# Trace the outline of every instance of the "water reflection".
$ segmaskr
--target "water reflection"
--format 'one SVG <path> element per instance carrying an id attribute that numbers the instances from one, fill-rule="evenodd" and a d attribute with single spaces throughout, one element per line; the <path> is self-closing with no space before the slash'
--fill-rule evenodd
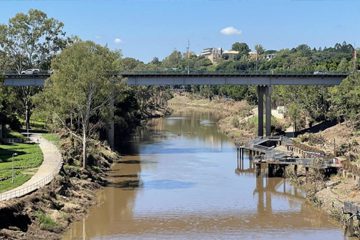
<path id="1" fill-rule="evenodd" d="M 213 124 L 215 118 L 210 114 L 189 113 L 176 115 L 170 118 L 153 120 L 151 131 L 142 130 L 126 145 L 121 148 L 124 155 L 122 162 L 114 166 L 110 174 L 112 185 L 99 192 L 99 205 L 91 209 L 88 216 L 82 221 L 74 223 L 63 239 L 263 239 L 342 239 L 342 234 L 339 228 L 325 215 L 304 203 L 303 193 L 281 178 L 268 179 L 263 177 L 256 178 L 246 154 L 244 163 L 239 164 L 235 147 Z"/>

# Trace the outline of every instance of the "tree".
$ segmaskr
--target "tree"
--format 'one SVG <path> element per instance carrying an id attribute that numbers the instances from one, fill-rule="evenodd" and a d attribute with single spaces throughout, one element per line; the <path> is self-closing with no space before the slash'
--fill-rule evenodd
<path id="1" fill-rule="evenodd" d="M 7 55 L 10 60 L 7 64 L 8 70 L 16 70 L 19 74 L 23 69 L 37 67 L 45 70 L 49 68 L 51 60 L 58 52 L 66 46 L 67 42 L 63 28 L 63 23 L 53 18 L 48 18 L 46 14 L 39 10 L 31 9 L 27 14 L 21 13 L 16 14 L 16 16 L 10 19 L 8 25 L 0 25 L 0 51 Z M 25 120 L 27 130 L 30 126 L 30 118 L 33 105 L 31 100 L 31 96 L 38 92 L 40 88 L 34 87 L 20 87 L 15 90 L 19 98 L 23 105 L 22 112 L 25 112 Z"/>
<path id="2" fill-rule="evenodd" d="M 356 128 L 360 128 L 360 73 L 354 73 L 344 80 L 342 82 L 339 86 L 331 88 L 331 95 L 332 110 L 334 114 L 352 122 Z"/>
<path id="3" fill-rule="evenodd" d="M 255 49 L 258 56 L 263 55 L 265 52 L 265 50 L 261 44 L 257 44 L 256 46 L 255 44 Z"/>
<path id="4" fill-rule="evenodd" d="M 295 103 L 294 102 L 290 104 L 288 108 L 288 114 L 290 118 L 294 125 L 294 132 L 298 131 L 297 124 L 299 120 L 300 114 L 299 106 Z"/>
<path id="5" fill-rule="evenodd" d="M 107 48 L 88 41 L 89 42 L 78 42 L 65 49 L 60 55 L 53 60 L 52 65 L 54 72 L 50 79 L 46 81 L 44 93 L 47 108 L 57 115 L 57 119 L 66 127 L 66 118 L 72 117 L 78 120 L 79 124 L 75 134 L 82 142 L 82 167 L 86 167 L 88 137 L 104 122 L 110 109 L 109 104 L 115 87 L 117 87 L 114 80 L 110 78 L 109 73 L 118 70 L 120 66 L 120 56 L 118 52 L 112 52 Z"/>
<path id="6" fill-rule="evenodd" d="M 347 58 L 343 58 L 340 62 L 337 68 L 337 71 L 342 72 L 348 72 L 350 68 L 351 67 L 349 63 L 346 59 Z"/>
<path id="7" fill-rule="evenodd" d="M 249 46 L 245 43 L 235 42 L 232 46 L 232 50 L 237 51 L 239 52 L 238 56 L 239 60 L 242 56 L 248 56 L 248 55 L 250 51 L 250 50 Z"/>
<path id="8" fill-rule="evenodd" d="M 181 52 L 175 50 L 168 56 L 164 59 L 162 63 L 164 67 L 169 68 L 177 69 L 182 67 L 183 61 L 182 55 Z"/>
<path id="9" fill-rule="evenodd" d="M 156 65 L 160 65 L 161 63 L 158 57 L 154 57 L 151 62 L 151 64 Z"/>

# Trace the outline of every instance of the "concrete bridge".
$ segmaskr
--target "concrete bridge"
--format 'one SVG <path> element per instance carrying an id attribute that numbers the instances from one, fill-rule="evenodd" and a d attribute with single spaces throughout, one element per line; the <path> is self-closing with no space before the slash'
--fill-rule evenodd
<path id="1" fill-rule="evenodd" d="M 135 86 L 165 86 L 188 85 L 253 85 L 257 86 L 258 102 L 258 136 L 264 136 L 264 103 L 265 105 L 265 122 L 266 136 L 271 136 L 271 94 L 273 85 L 314 85 L 329 86 L 338 85 L 349 75 L 346 73 L 255 73 L 219 73 L 215 72 L 197 73 L 183 73 L 160 72 L 156 73 L 112 73 L 108 75 L 126 78 L 128 85 Z M 34 75 L 4 74 L 4 85 L 9 86 L 43 86 L 45 81 L 50 75 L 49 73 L 41 73 Z"/>

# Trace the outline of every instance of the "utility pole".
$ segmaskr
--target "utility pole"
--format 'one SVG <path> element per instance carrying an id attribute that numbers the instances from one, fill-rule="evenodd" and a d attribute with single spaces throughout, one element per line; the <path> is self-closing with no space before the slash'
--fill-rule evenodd
<path id="1" fill-rule="evenodd" d="M 187 73 L 189 76 L 190 72 L 190 42 L 188 39 L 187 52 Z"/>

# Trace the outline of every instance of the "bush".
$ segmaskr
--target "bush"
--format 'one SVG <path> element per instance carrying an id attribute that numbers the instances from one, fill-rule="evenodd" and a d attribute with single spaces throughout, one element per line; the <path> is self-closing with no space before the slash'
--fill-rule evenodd
<path id="1" fill-rule="evenodd" d="M 45 213 L 41 211 L 37 211 L 35 214 L 35 216 L 40 225 L 40 228 L 43 230 L 51 231 L 55 231 L 58 227 L 57 223 L 49 216 L 45 214 Z"/>
<path id="2" fill-rule="evenodd" d="M 237 116 L 234 116 L 232 119 L 232 126 L 236 128 L 239 128 L 240 124 L 239 120 Z"/>

